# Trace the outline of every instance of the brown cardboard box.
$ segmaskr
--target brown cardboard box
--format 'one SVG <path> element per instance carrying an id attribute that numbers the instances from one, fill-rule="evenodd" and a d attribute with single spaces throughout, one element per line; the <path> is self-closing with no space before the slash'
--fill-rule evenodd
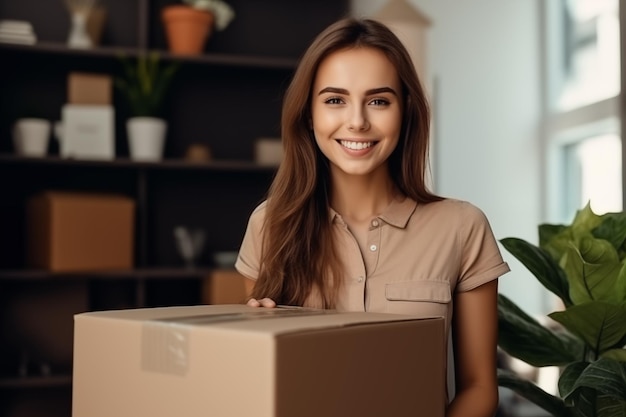
<path id="1" fill-rule="evenodd" d="M 239 304 L 108 311 L 79 314 L 75 316 L 73 379 L 73 417 L 134 417 L 138 416 L 233 417 L 383 417 L 443 417 L 445 405 L 444 346 L 444 322 L 442 318 L 422 319 L 402 315 L 367 313 L 341 313 L 325 310 L 286 308 L 267 309 L 250 307 Z"/>
<path id="2" fill-rule="evenodd" d="M 98 105 L 110 105 L 112 102 L 112 79 L 110 75 L 105 74 L 70 72 L 68 76 L 68 104 L 75 104 Z"/>
<path id="3" fill-rule="evenodd" d="M 245 303 L 247 294 L 246 293 L 245 284 L 246 278 L 235 270 L 225 269 L 216 269 L 202 281 L 202 303 L 207 304 L 238 304 Z"/>
<path id="4" fill-rule="evenodd" d="M 135 205 L 132 199 L 119 195 L 48 191 L 33 196 L 27 203 L 27 221 L 28 261 L 29 266 L 59 272 L 111 269 L 124 269 L 133 267 L 133 250 Z"/>

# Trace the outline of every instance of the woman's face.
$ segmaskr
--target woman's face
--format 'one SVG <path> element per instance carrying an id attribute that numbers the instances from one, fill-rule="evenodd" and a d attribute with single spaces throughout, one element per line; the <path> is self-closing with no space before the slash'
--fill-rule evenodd
<path id="1" fill-rule="evenodd" d="M 387 159 L 397 145 L 401 129 L 402 107 L 401 84 L 395 67 L 380 50 L 365 47 L 340 50 L 331 54 L 322 61 L 315 77 L 312 94 L 312 122 L 316 141 L 321 151 L 331 161 L 331 172 L 339 171 L 351 175 L 368 175 L 380 170 L 386 170 Z"/>

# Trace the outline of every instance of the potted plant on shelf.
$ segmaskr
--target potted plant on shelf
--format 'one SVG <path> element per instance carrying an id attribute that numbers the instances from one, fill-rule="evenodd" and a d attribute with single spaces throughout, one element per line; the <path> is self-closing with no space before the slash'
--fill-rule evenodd
<path id="1" fill-rule="evenodd" d="M 162 8 L 162 18 L 165 28 L 169 49 L 173 54 L 196 55 L 202 52 L 207 40 L 213 32 L 213 29 L 220 31 L 225 29 L 230 23 L 235 15 L 233 8 L 222 0 L 183 0 L 184 4 L 170 5 Z"/>
<path id="2" fill-rule="evenodd" d="M 571 225 L 555 225 L 545 224 L 539 226 L 539 247 L 514 237 L 504 239 L 500 242 L 512 254 L 538 279 L 543 286 L 560 298 L 563 307 L 547 315 L 553 320 L 554 326 L 546 327 L 525 313 L 503 294 L 499 295 L 499 346 L 507 353 L 535 367 L 556 366 L 561 367 L 558 385 L 559 397 L 548 394 L 532 382 L 505 370 L 498 370 L 499 385 L 509 388 L 555 416 L 570 417 L 624 417 L 626 411 L 626 212 L 608 213 L 598 217 L 588 205 L 578 211 Z"/>
<path id="3" fill-rule="evenodd" d="M 157 52 L 153 52 L 146 54 L 141 54 L 133 62 L 128 57 L 120 56 L 123 67 L 122 75 L 114 78 L 114 84 L 126 99 L 131 116 L 126 123 L 130 155 L 133 160 L 151 161 L 160 160 L 162 157 L 167 129 L 167 123 L 162 114 L 163 104 L 174 76 L 180 67 L 180 63 L 175 63 L 165 66 L 161 65 L 160 58 Z"/>

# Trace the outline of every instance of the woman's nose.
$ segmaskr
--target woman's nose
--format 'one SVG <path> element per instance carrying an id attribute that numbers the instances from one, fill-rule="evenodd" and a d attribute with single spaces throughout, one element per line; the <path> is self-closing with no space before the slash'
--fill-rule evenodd
<path id="1" fill-rule="evenodd" d="M 354 131 L 363 131 L 369 129 L 369 124 L 366 113 L 363 109 L 359 107 L 355 107 L 351 115 L 348 126 L 349 130 Z"/>

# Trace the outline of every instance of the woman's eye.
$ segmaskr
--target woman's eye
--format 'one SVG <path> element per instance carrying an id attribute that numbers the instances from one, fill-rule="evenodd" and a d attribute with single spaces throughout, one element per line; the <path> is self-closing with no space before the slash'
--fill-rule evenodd
<path id="1" fill-rule="evenodd" d="M 380 98 L 376 98 L 378 99 L 372 99 L 370 103 L 375 106 L 385 106 L 390 104 L 388 100 Z"/>
<path id="2" fill-rule="evenodd" d="M 342 104 L 343 102 L 341 98 L 337 97 L 332 97 L 325 100 L 324 103 L 329 104 L 335 105 L 338 104 Z"/>

